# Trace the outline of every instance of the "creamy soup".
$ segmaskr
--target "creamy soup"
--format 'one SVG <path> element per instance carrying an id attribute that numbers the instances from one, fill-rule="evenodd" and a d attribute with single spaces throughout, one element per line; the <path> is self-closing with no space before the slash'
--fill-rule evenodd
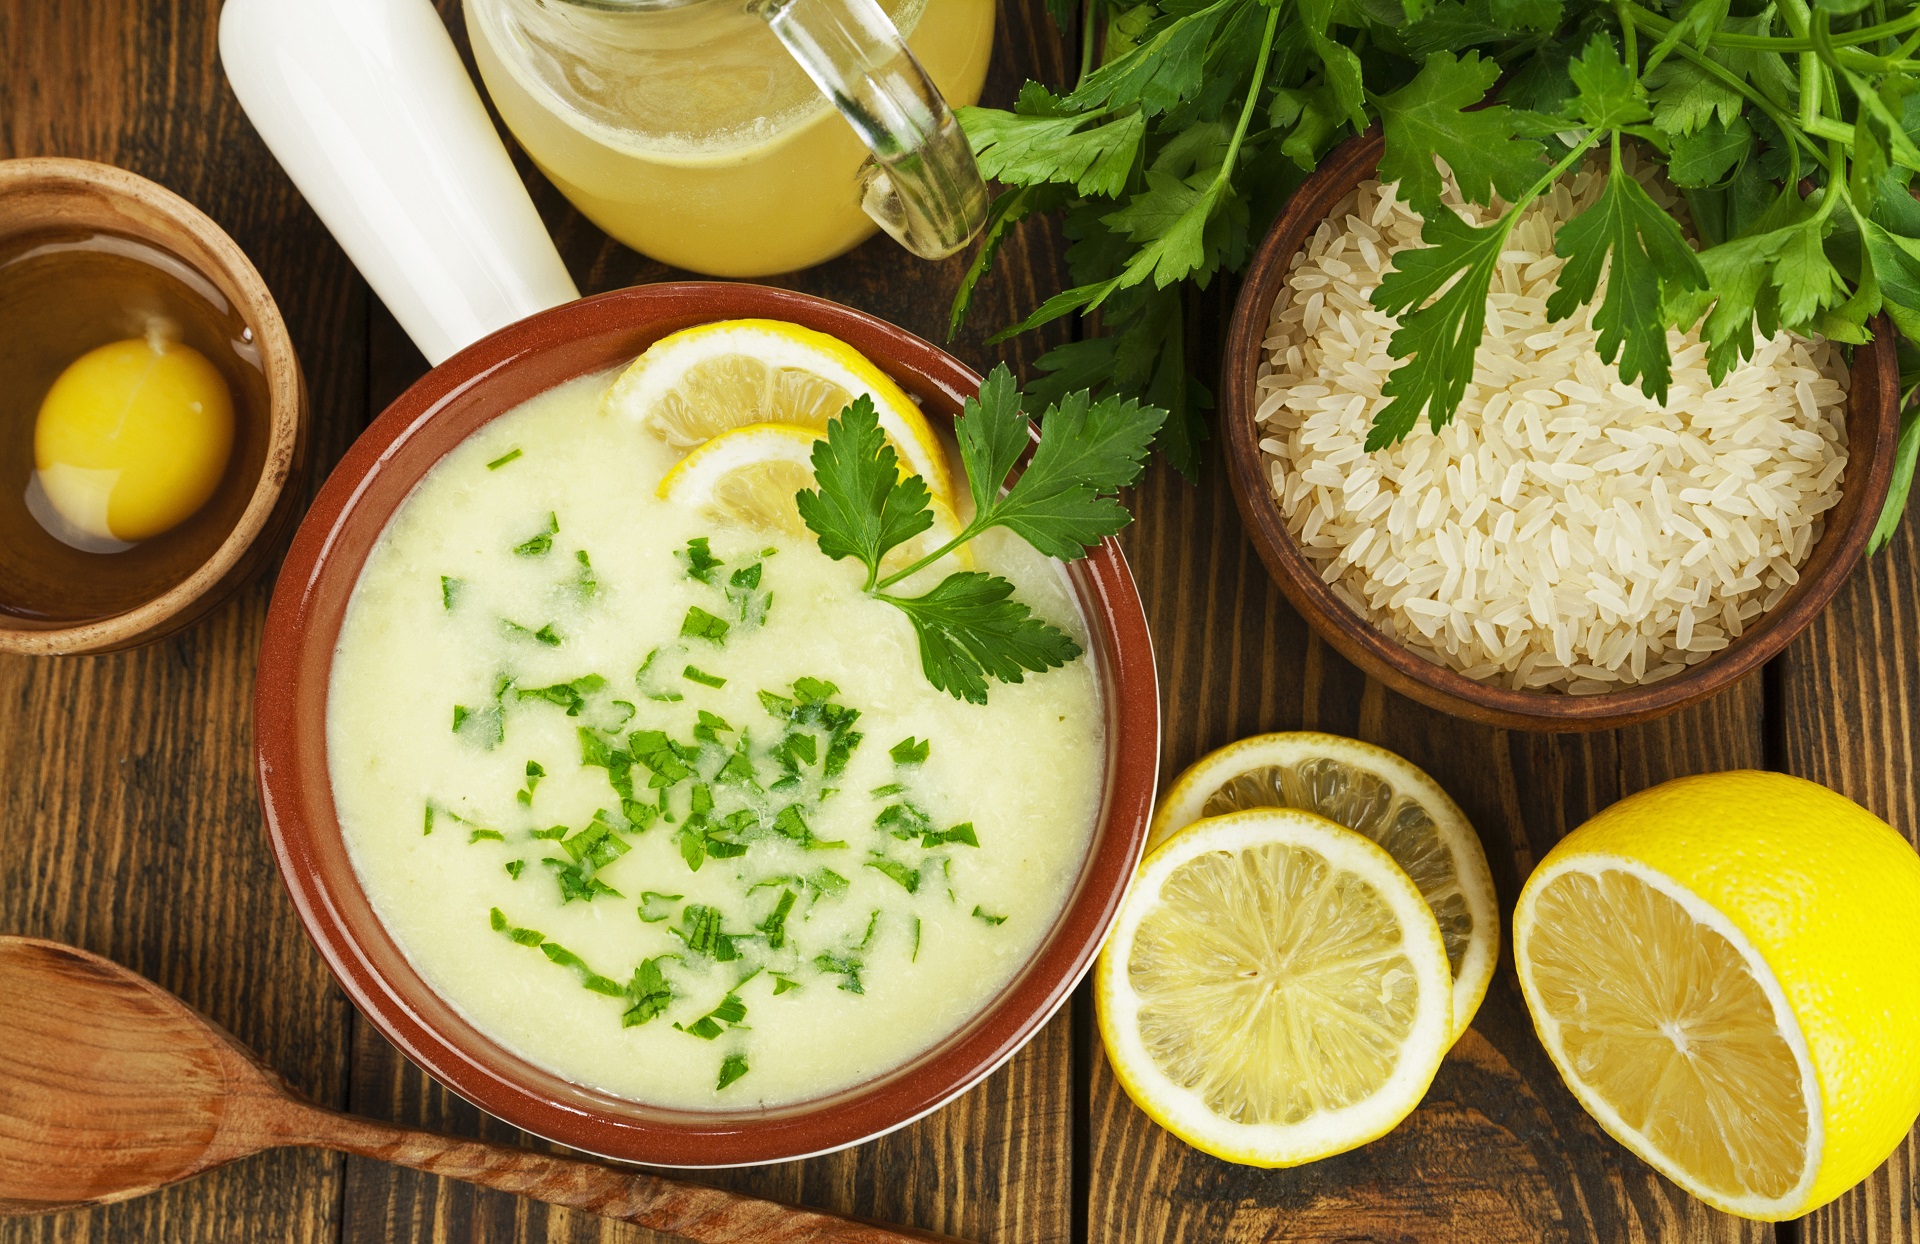
<path id="1" fill-rule="evenodd" d="M 890 1070 L 955 1030 L 1010 982 L 1062 910 L 1091 836 L 1104 776 L 1103 710 L 1091 659 L 992 690 L 988 706 L 965 704 L 927 684 L 906 616 L 861 594 L 861 572 L 806 541 L 726 526 L 654 496 L 676 453 L 629 422 L 600 412 L 605 374 L 562 386 L 491 422 L 434 467 L 396 514 L 365 565 L 341 630 L 328 693 L 328 742 L 333 795 L 354 867 L 379 917 L 426 981 L 499 1044 L 567 1079 L 653 1104 L 731 1109 L 821 1096 Z M 977 566 L 1008 577 L 1038 615 L 1087 642 L 1060 566 L 998 530 L 974 543 Z"/>

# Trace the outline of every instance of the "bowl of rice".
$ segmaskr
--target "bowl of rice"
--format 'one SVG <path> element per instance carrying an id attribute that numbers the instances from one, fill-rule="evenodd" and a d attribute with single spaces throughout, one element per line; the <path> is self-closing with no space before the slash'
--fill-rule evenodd
<path id="1" fill-rule="evenodd" d="M 1779 332 L 1715 387 L 1696 334 L 1669 332 L 1674 382 L 1664 405 L 1650 400 L 1596 354 L 1591 305 L 1554 324 L 1544 309 L 1562 262 L 1553 252 L 1554 231 L 1600 194 L 1603 170 L 1576 171 L 1531 205 L 1514 230 L 1493 281 L 1474 377 L 1452 423 L 1370 453 L 1363 447 L 1394 360 L 1387 347 L 1397 323 L 1368 302 L 1398 250 L 1420 245 L 1421 218 L 1374 176 L 1383 146 L 1376 131 L 1339 147 L 1292 197 L 1251 263 L 1234 314 L 1225 355 L 1222 410 L 1232 488 L 1248 531 L 1271 575 L 1310 624 L 1349 660 L 1396 691 L 1453 715 L 1516 729 L 1587 730 L 1633 724 L 1698 701 L 1733 683 L 1778 653 L 1827 603 L 1863 552 L 1887 492 L 1898 425 L 1898 376 L 1885 319 L 1873 323 L 1875 342 L 1851 348 Z M 1686 221 L 1680 194 L 1649 168 L 1636 171 L 1655 201 Z M 1492 213 L 1462 202 L 1449 183 L 1448 204 L 1473 224 Z"/>

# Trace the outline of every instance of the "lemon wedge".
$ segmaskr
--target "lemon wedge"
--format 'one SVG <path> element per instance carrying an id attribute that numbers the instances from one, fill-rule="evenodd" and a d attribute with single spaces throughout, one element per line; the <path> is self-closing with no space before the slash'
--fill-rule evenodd
<path id="1" fill-rule="evenodd" d="M 1523 889 L 1515 914 L 1514 951 L 1523 994 L 1545 1048 L 1576 1098 L 1611 1135 L 1690 1193 L 1726 1212 L 1767 1221 L 1796 1217 L 1826 1203 L 1869 1174 L 1904 1139 L 1920 1111 L 1920 977 L 1911 964 L 1920 937 L 1920 856 L 1888 826 L 1850 801 L 1810 782 L 1776 773 L 1734 772 L 1675 780 L 1618 802 L 1569 835 L 1543 859 Z"/>
<path id="2" fill-rule="evenodd" d="M 1356 740 L 1314 731 L 1257 735 L 1217 749 L 1184 771 L 1157 803 L 1147 848 L 1153 850 L 1183 827 L 1201 818 L 1257 807 L 1291 807 L 1317 813 L 1380 844 L 1411 878 L 1439 922 L 1452 971 L 1454 1039 L 1465 1031 L 1484 999 L 1499 954 L 1500 918 L 1490 871 L 1479 837 L 1458 807 L 1426 773 L 1393 752 Z"/>
<path id="3" fill-rule="evenodd" d="M 921 476 L 934 496 L 951 507 L 953 495 L 945 448 L 918 407 L 890 377 L 857 351 L 837 338 L 784 321 L 745 319 L 706 324 L 669 335 L 641 354 L 607 391 L 605 410 L 636 421 L 677 449 L 690 450 L 731 429 L 751 424 L 782 423 L 820 431 L 861 393 L 872 397 L 880 426 L 908 471 Z"/>
<path id="4" fill-rule="evenodd" d="M 702 512 L 718 521 L 745 526 L 755 531 L 801 539 L 809 535 L 794 500 L 796 492 L 816 486 L 810 456 L 821 434 L 811 428 L 779 423 L 745 425 L 717 435 L 686 456 L 665 475 L 656 490 L 661 499 Z M 934 520 L 930 529 L 891 551 L 881 563 L 883 574 L 912 563 L 960 534 L 963 524 L 939 497 L 929 497 Z M 964 544 L 928 569 L 972 568 L 970 550 Z"/>
<path id="5" fill-rule="evenodd" d="M 1271 807 L 1201 820 L 1171 838 L 1144 862 L 1094 971 L 1096 1014 L 1110 1063 L 1121 1085 L 1151 1118 L 1196 1148 L 1232 1162 L 1268 1167 L 1292 1166 L 1346 1151 L 1388 1132 L 1419 1104 L 1451 1042 L 1451 984 L 1441 930 L 1418 890 L 1382 848 L 1360 835 L 1307 812 Z"/>

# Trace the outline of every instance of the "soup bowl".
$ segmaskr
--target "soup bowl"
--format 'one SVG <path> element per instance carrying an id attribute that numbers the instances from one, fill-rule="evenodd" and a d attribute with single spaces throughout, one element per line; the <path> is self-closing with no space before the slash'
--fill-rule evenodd
<path id="1" fill-rule="evenodd" d="M 1095 828 L 1064 907 L 1035 951 L 1006 987 L 958 1029 L 892 1071 L 830 1095 L 780 1107 L 700 1112 L 652 1106 L 568 1081 L 502 1047 L 429 986 L 382 924 L 358 881 L 337 817 L 328 767 L 326 719 L 333 654 L 350 598 L 369 555 L 397 510 L 438 460 L 489 421 L 558 384 L 623 363 L 669 333 L 709 321 L 747 317 L 785 319 L 839 337 L 868 356 L 944 427 L 979 386 L 980 377 L 937 347 L 861 312 L 805 295 L 742 284 L 688 283 L 641 287 L 584 299 L 528 318 L 479 341 L 433 369 L 381 414 L 335 468 L 295 536 L 275 590 L 259 661 L 255 708 L 257 770 L 272 850 L 301 920 L 334 974 L 361 1011 L 406 1055 L 459 1096 L 526 1131 L 609 1158 L 667 1166 L 727 1166 L 781 1161 L 842 1148 L 900 1127 L 958 1096 L 1009 1059 L 1057 1011 L 1090 965 L 1110 925 L 1143 849 L 1158 767 L 1159 703 L 1150 637 L 1132 577 L 1114 540 L 1067 570 L 1089 631 L 1106 721 L 1105 773 Z"/>

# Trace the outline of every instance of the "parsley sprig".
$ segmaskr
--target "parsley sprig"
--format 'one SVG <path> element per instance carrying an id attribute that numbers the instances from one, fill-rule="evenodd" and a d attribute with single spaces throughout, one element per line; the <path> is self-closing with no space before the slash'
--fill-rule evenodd
<path id="1" fill-rule="evenodd" d="M 927 484 L 917 475 L 902 476 L 897 455 L 880 429 L 871 400 L 863 395 L 829 423 L 827 435 L 812 450 L 817 488 L 796 494 L 799 512 L 829 558 L 856 560 L 866 568 L 864 591 L 904 612 L 917 634 L 924 673 L 933 685 L 971 703 L 987 703 L 989 679 L 1015 683 L 1078 658 L 1082 649 L 1068 634 L 1032 614 L 1005 578 L 977 571 L 955 572 L 920 595 L 903 595 L 894 588 L 991 528 L 1007 528 L 1050 557 L 1075 560 L 1131 521 L 1114 494 L 1137 478 L 1167 411 L 1132 399 L 1071 394 L 1045 411 L 1038 445 L 1010 373 L 1001 365 L 984 382 L 977 398 L 967 400 L 954 426 L 976 513 L 959 533 L 915 561 L 882 575 L 882 563 L 889 553 L 933 527 Z M 1008 478 L 1031 445 L 1032 459 L 1009 487 Z"/>

